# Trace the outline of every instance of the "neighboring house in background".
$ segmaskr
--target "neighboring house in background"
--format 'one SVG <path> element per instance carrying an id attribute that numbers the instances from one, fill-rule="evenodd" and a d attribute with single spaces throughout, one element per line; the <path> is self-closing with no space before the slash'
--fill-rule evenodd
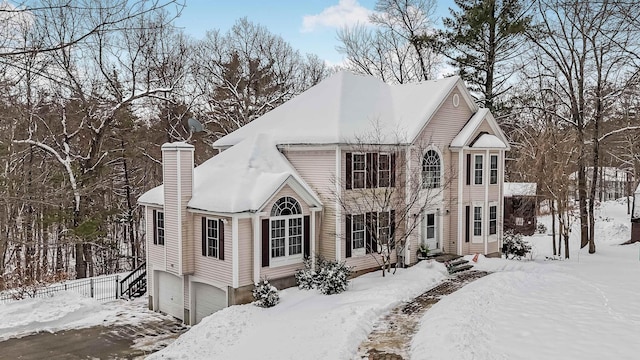
<path id="1" fill-rule="evenodd" d="M 598 171 L 598 180 L 596 183 L 596 196 L 599 201 L 603 201 L 614 200 L 631 194 L 635 180 L 632 173 L 628 170 L 614 167 L 601 167 Z M 587 194 L 590 194 L 593 172 L 593 167 L 587 167 L 585 170 L 587 186 Z M 576 200 L 578 198 L 577 193 L 577 172 L 570 174 L 570 179 L 575 183 L 573 186 Z"/>
<path id="2" fill-rule="evenodd" d="M 191 324 L 225 306 L 250 302 L 254 282 L 266 276 L 278 289 L 295 285 L 294 272 L 303 266 L 303 257 L 317 255 L 346 262 L 358 272 L 379 268 L 371 238 L 377 235 L 393 238 L 410 228 L 408 221 L 416 221 L 418 226 L 406 236 L 407 242 L 398 248 L 405 264 L 417 262 L 415 253 L 421 243 L 428 243 L 433 252 L 494 254 L 499 252 L 502 235 L 504 153 L 509 149 L 507 140 L 489 111 L 477 107 L 464 84 L 458 77 L 401 85 L 388 85 L 372 77 L 339 72 L 279 107 L 213 143 L 222 152 L 193 169 L 193 146 L 185 143 L 170 143 L 162 146 L 164 184 L 140 196 L 139 203 L 145 206 L 147 221 L 147 267 L 150 308 L 168 313 Z M 392 188 L 400 190 L 395 200 L 402 202 L 411 197 L 412 188 L 407 186 L 413 173 L 422 178 L 416 191 L 420 197 L 428 197 L 432 190 L 438 190 L 428 204 L 402 221 L 393 207 L 373 209 L 364 213 L 346 213 L 338 200 L 353 197 L 356 202 L 362 191 L 381 192 Z M 370 134 L 375 129 L 379 134 L 364 153 L 357 144 L 363 134 Z M 363 224 L 374 224 L 373 230 Z"/>
<path id="3" fill-rule="evenodd" d="M 537 222 L 536 214 L 537 214 L 537 183 L 510 183 L 504 182 L 504 231 L 512 230 L 515 233 L 526 235 L 531 235 L 535 233 Z"/>

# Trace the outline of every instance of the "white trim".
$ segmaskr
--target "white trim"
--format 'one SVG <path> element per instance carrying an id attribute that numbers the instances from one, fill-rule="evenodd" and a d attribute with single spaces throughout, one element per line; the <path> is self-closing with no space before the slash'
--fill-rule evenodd
<path id="1" fill-rule="evenodd" d="M 489 217 L 489 202 L 488 197 L 489 199 L 490 173 L 490 153 L 488 149 L 485 152 L 486 155 L 484 159 L 484 162 L 488 171 L 486 171 L 485 181 L 484 214 L 487 224 L 485 231 L 483 231 L 484 252 L 485 256 L 488 252 L 488 243 L 489 229 L 488 225 Z"/>
<path id="2" fill-rule="evenodd" d="M 409 146 L 405 151 L 406 162 L 407 164 L 405 171 L 405 183 L 404 188 L 407 189 L 406 194 L 406 203 L 409 204 L 411 200 L 410 187 L 411 161 L 413 146 Z M 405 266 L 411 263 L 411 239 L 415 236 L 412 234 L 405 234 L 404 261 Z M 410 216 L 407 216 L 405 220 L 405 229 L 410 229 Z"/>
<path id="3" fill-rule="evenodd" d="M 499 217 L 499 201 L 490 201 L 487 206 L 488 210 L 487 223 L 487 236 L 488 242 L 494 242 L 498 240 L 498 235 L 499 229 L 498 231 Z M 497 207 L 496 208 L 496 233 L 494 234 L 490 234 L 490 229 L 491 225 L 490 224 L 491 220 L 490 215 L 490 207 L 492 207 L 493 206 Z"/>
<path id="4" fill-rule="evenodd" d="M 182 194 L 181 159 L 181 155 L 180 151 L 175 151 L 176 159 L 177 177 L 176 181 L 177 185 L 177 214 L 178 221 L 177 228 L 178 234 L 177 238 L 178 242 L 178 275 L 183 275 L 182 260 L 183 245 L 182 232 L 183 219 L 182 216 Z M 184 294 L 184 287 L 183 292 Z"/>
<path id="5" fill-rule="evenodd" d="M 454 108 L 457 108 L 459 105 L 459 95 L 457 94 L 453 94 L 452 99 L 452 104 Z"/>
<path id="6" fill-rule="evenodd" d="M 281 216 L 269 216 L 269 250 L 269 268 L 275 268 L 288 265 L 300 263 L 304 260 L 304 214 L 302 211 L 300 214 Z M 285 256 L 273 258 L 272 253 L 271 223 L 271 222 L 275 220 L 285 220 L 285 245 L 284 243 Z M 289 255 L 289 249 L 290 245 L 289 236 L 290 238 L 289 229 L 289 219 L 300 219 L 301 224 L 301 254 Z"/>
<path id="7" fill-rule="evenodd" d="M 341 169 L 341 151 L 339 146 L 336 146 L 336 167 L 335 176 L 338 181 L 335 181 L 336 185 L 335 214 L 335 259 L 340 262 L 341 258 L 341 229 L 342 225 L 341 216 L 342 216 L 341 211 L 339 200 L 342 195 L 342 182 L 338 180 L 341 179 L 342 174 Z"/>
<path id="8" fill-rule="evenodd" d="M 261 249 L 261 222 L 260 215 L 261 214 L 257 213 L 252 215 L 253 233 L 253 279 L 254 283 L 258 283 L 260 281 L 261 261 Z"/>
<path id="9" fill-rule="evenodd" d="M 316 218 L 318 210 L 311 210 L 310 219 L 310 249 L 308 249 L 309 255 L 311 259 L 312 268 L 315 269 L 316 261 Z M 304 244 L 304 237 L 303 239 L 303 246 Z M 304 248 L 303 253 L 304 255 Z"/>
<path id="10" fill-rule="evenodd" d="M 499 171 L 499 200 L 498 214 L 499 220 L 498 224 L 501 224 L 498 228 L 498 251 L 501 252 L 503 240 L 504 232 L 504 179 L 505 171 L 506 151 L 502 150 L 504 151 L 500 151 L 500 155 L 502 160 L 502 171 Z"/>
<path id="11" fill-rule="evenodd" d="M 238 223 L 238 217 L 232 217 L 232 284 L 233 288 L 239 288 L 239 246 Z"/>
<path id="12" fill-rule="evenodd" d="M 500 157 L 500 153 L 490 152 L 487 149 L 488 163 L 488 184 L 491 185 L 498 185 L 500 182 L 500 178 L 499 174 L 500 170 L 500 163 L 499 165 Z M 492 184 L 491 181 L 491 170 L 492 172 L 491 165 L 491 159 L 494 155 L 497 158 L 496 163 L 497 168 L 496 169 L 496 183 Z"/>
<path id="13" fill-rule="evenodd" d="M 458 174 L 458 198 L 457 202 L 458 208 L 458 235 L 457 233 L 458 250 L 457 255 L 462 255 L 463 229 L 464 218 L 463 209 L 463 190 L 464 160 L 464 156 L 463 151 L 459 150 L 458 153 L 458 165 L 459 169 Z"/>
<path id="14" fill-rule="evenodd" d="M 439 185 L 436 189 L 442 189 L 444 184 L 443 178 L 444 176 L 444 158 L 443 154 L 439 148 L 433 144 L 430 144 L 423 152 L 420 161 L 419 171 L 420 173 L 420 185 L 419 189 L 424 190 L 423 184 L 424 180 L 423 175 L 423 168 L 424 158 L 427 152 L 431 150 L 435 151 L 439 157 L 440 167 Z"/>
<path id="15" fill-rule="evenodd" d="M 208 239 L 209 241 L 208 233 L 200 235 L 205 238 L 205 258 L 209 258 L 213 259 L 220 260 L 220 253 L 221 255 L 220 246 L 220 242 L 225 240 L 220 237 L 220 222 L 227 223 L 226 219 L 216 217 L 202 216 L 205 221 L 205 231 L 208 231 L 209 227 L 208 221 L 210 220 L 218 222 L 217 228 L 218 234 L 217 239 L 218 243 L 217 250 L 217 256 L 210 256 L 208 250 L 209 244 Z"/>

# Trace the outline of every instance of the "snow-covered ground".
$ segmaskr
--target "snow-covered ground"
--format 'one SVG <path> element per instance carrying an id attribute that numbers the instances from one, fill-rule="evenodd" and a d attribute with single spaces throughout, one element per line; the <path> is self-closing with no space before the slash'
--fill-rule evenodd
<path id="1" fill-rule="evenodd" d="M 412 359 L 597 359 L 605 358 L 632 359 L 640 355 L 640 341 L 636 338 L 640 332 L 640 244 L 625 246 L 614 245 L 629 240 L 629 223 L 624 203 L 603 203 L 596 227 L 597 254 L 590 255 L 577 247 L 577 230 L 572 234 L 571 260 L 545 260 L 551 253 L 551 241 L 548 235 L 537 235 L 527 238 L 533 243 L 535 258 L 526 261 L 480 258 L 476 268 L 495 272 L 444 298 L 426 313 L 412 344 Z M 432 287 L 447 276 L 442 264 L 420 264 L 383 279 L 378 272 L 353 279 L 348 291 L 340 295 L 324 296 L 315 291 L 288 289 L 280 292 L 282 302 L 269 310 L 249 305 L 233 306 L 206 318 L 164 350 L 152 355 L 151 359 L 205 359 L 212 358 L 235 359 L 259 358 L 264 359 L 353 359 L 359 344 L 366 338 L 377 318 L 401 302 L 409 299 Z M 541 222 L 550 223 L 550 218 L 546 217 Z"/>
<path id="2" fill-rule="evenodd" d="M 145 308 L 147 297 L 139 298 L 132 301 L 118 300 L 107 302 L 100 302 L 94 299 L 85 297 L 75 292 L 69 291 L 65 292 L 59 292 L 50 297 L 28 299 L 0 305 L 0 342 L 9 338 L 20 337 L 34 333 L 44 331 L 54 332 L 69 329 L 84 328 L 99 325 L 122 325 L 135 324 L 159 321 L 164 317 Z"/>

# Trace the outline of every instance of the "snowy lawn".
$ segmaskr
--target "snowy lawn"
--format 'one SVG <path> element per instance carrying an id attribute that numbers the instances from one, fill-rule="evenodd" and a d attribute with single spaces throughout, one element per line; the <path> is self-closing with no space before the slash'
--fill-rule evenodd
<path id="1" fill-rule="evenodd" d="M 441 264 L 433 264 L 429 267 L 423 262 L 409 269 L 399 269 L 396 275 L 388 275 L 382 279 L 380 272 L 371 273 L 352 280 L 348 290 L 339 295 L 323 295 L 315 290 L 286 289 L 280 292 L 281 302 L 273 308 L 265 309 L 250 305 L 232 306 L 207 317 L 199 324 L 194 326 L 167 348 L 151 356 L 152 359 L 279 359 L 349 359 L 355 356 L 359 344 L 366 339 L 376 319 L 403 301 L 409 300 L 434 286 L 446 277 L 446 268 Z"/>
<path id="2" fill-rule="evenodd" d="M 475 268 L 498 272 L 470 284 L 440 301 L 427 312 L 422 320 L 421 330 L 415 335 L 412 345 L 412 359 L 603 359 L 637 359 L 640 353 L 640 262 L 639 258 L 640 244 L 625 246 L 616 245 L 630 239 L 630 226 L 625 204 L 621 202 L 609 202 L 602 205 L 596 226 L 596 254 L 592 255 L 578 248 L 578 229 L 576 223 L 570 243 L 571 260 L 545 260 L 545 256 L 552 256 L 550 236 L 536 235 L 527 238 L 534 247 L 535 259 L 521 262 L 481 258 Z M 550 228 L 550 217 L 541 219 Z"/>
<path id="3" fill-rule="evenodd" d="M 69 329 L 84 328 L 99 325 L 123 325 L 136 324 L 144 322 L 159 321 L 166 317 L 146 309 L 147 298 L 143 297 L 132 301 L 118 300 L 107 302 L 100 302 L 94 299 L 88 298 L 74 292 L 59 292 L 50 297 L 28 299 L 0 305 L 0 342 L 9 338 L 25 336 L 34 333 L 44 331 L 54 332 Z"/>

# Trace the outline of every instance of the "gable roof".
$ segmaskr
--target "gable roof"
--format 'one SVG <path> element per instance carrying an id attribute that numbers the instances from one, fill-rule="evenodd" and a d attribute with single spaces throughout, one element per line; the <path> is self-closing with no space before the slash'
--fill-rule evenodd
<path id="1" fill-rule="evenodd" d="M 385 144 L 408 143 L 414 140 L 425 125 L 455 87 L 459 88 L 466 102 L 475 112 L 477 108 L 461 80 L 458 76 L 412 84 L 389 85 L 371 76 L 364 76 L 341 71 L 326 79 L 294 98 L 237 130 L 217 140 L 212 146 L 221 148 L 234 145 L 242 140 L 260 133 L 269 134 L 277 144 L 328 144 L 351 143 L 368 136 L 376 136 L 376 142 Z M 382 134 L 384 139 L 377 139 Z"/>
<path id="2" fill-rule="evenodd" d="M 481 108 L 472 116 L 462 129 L 451 142 L 451 148 L 461 148 L 467 146 L 474 148 L 497 148 L 509 150 L 510 148 L 508 140 L 490 112 L 488 108 Z M 488 134 L 480 134 L 476 139 L 472 138 L 485 119 L 494 132 L 494 135 Z"/>
<path id="3" fill-rule="evenodd" d="M 252 212 L 259 211 L 285 184 L 289 185 L 313 206 L 322 206 L 321 201 L 315 193 L 297 173 L 288 161 L 277 149 L 275 144 L 266 136 L 257 136 L 245 140 L 213 157 L 194 169 L 192 198 L 186 206 L 191 209 L 213 212 L 228 213 Z M 162 185 L 148 191 L 139 198 L 139 203 L 163 206 L 164 202 L 164 187 Z"/>

